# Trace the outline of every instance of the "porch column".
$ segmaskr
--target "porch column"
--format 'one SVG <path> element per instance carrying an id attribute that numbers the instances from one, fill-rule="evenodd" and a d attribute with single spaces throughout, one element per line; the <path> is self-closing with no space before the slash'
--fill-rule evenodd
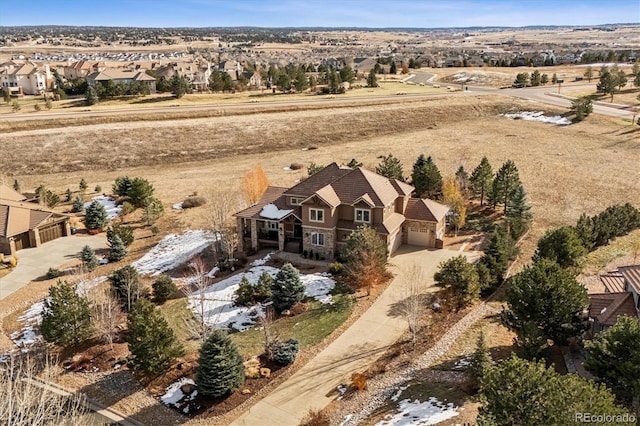
<path id="1" fill-rule="evenodd" d="M 280 251 L 284 251 L 285 245 L 285 238 L 284 223 L 280 222 L 278 225 L 278 250 Z"/>
<path id="2" fill-rule="evenodd" d="M 251 245 L 253 250 L 257 250 L 258 248 L 258 237 L 257 226 L 257 222 L 255 219 L 251 219 Z"/>
<path id="3" fill-rule="evenodd" d="M 239 237 L 238 240 L 238 245 L 237 250 L 240 252 L 244 252 L 244 222 L 242 218 L 238 217 L 236 219 L 237 232 Z"/>
<path id="4" fill-rule="evenodd" d="M 15 256 L 17 252 L 15 241 L 15 239 L 14 237 L 10 237 L 9 240 L 10 254 L 11 256 Z"/>
<path id="5" fill-rule="evenodd" d="M 70 236 L 71 234 L 71 229 L 70 222 L 69 220 L 65 220 L 64 224 L 65 226 L 65 231 L 64 236 Z"/>

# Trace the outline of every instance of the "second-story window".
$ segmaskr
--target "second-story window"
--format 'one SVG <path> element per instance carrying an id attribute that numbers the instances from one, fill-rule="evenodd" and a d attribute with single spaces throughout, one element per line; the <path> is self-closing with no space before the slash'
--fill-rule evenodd
<path id="1" fill-rule="evenodd" d="M 266 224 L 266 228 L 269 230 L 278 230 L 278 224 L 277 222 L 267 221 Z"/>
<path id="2" fill-rule="evenodd" d="M 355 221 L 358 222 L 370 223 L 371 221 L 371 210 L 367 209 L 355 209 Z"/>
<path id="3" fill-rule="evenodd" d="M 312 222 L 324 222 L 324 212 L 322 209 L 318 209 L 310 208 L 309 211 L 309 220 Z"/>

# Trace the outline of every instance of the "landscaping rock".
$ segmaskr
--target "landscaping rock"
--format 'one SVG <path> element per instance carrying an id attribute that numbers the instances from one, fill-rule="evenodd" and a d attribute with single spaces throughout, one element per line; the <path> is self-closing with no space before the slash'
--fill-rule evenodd
<path id="1" fill-rule="evenodd" d="M 261 368 L 260 369 L 260 376 L 262 377 L 269 378 L 270 376 L 271 370 L 268 368 L 263 368 L 265 367 Z"/>
<path id="2" fill-rule="evenodd" d="M 247 395 L 252 393 L 250 389 L 246 388 L 245 388 L 241 390 L 241 394 L 243 395 Z"/>
<path id="3" fill-rule="evenodd" d="M 180 388 L 180 389 L 185 395 L 189 395 L 193 393 L 195 389 L 195 385 L 191 383 L 184 383 Z"/>

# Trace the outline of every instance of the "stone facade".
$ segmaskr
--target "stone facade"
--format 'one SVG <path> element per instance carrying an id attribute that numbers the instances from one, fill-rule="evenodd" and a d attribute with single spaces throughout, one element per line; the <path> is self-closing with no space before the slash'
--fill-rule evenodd
<path id="1" fill-rule="evenodd" d="M 324 256 L 326 260 L 332 260 L 336 254 L 335 231 L 321 228 L 304 227 L 303 232 L 303 249 L 308 252 L 319 253 L 321 257 Z M 312 244 L 312 233 L 319 233 L 324 235 L 324 245 L 322 246 Z"/>

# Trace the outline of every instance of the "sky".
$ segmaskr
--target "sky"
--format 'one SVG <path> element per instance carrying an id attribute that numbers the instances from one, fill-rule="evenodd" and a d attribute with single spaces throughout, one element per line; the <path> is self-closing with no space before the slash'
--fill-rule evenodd
<path id="1" fill-rule="evenodd" d="M 22 1 L 0 0 L 0 26 L 39 25 L 175 27 L 225 27 L 229 26 L 296 27 L 440 28 L 445 27 L 554 25 L 587 25 L 640 22 L 640 0 L 544 0 L 540 1 L 506 0 L 388 0 L 384 1 L 376 0 L 108 0 L 97 3 L 77 0 L 42 0 Z"/>

